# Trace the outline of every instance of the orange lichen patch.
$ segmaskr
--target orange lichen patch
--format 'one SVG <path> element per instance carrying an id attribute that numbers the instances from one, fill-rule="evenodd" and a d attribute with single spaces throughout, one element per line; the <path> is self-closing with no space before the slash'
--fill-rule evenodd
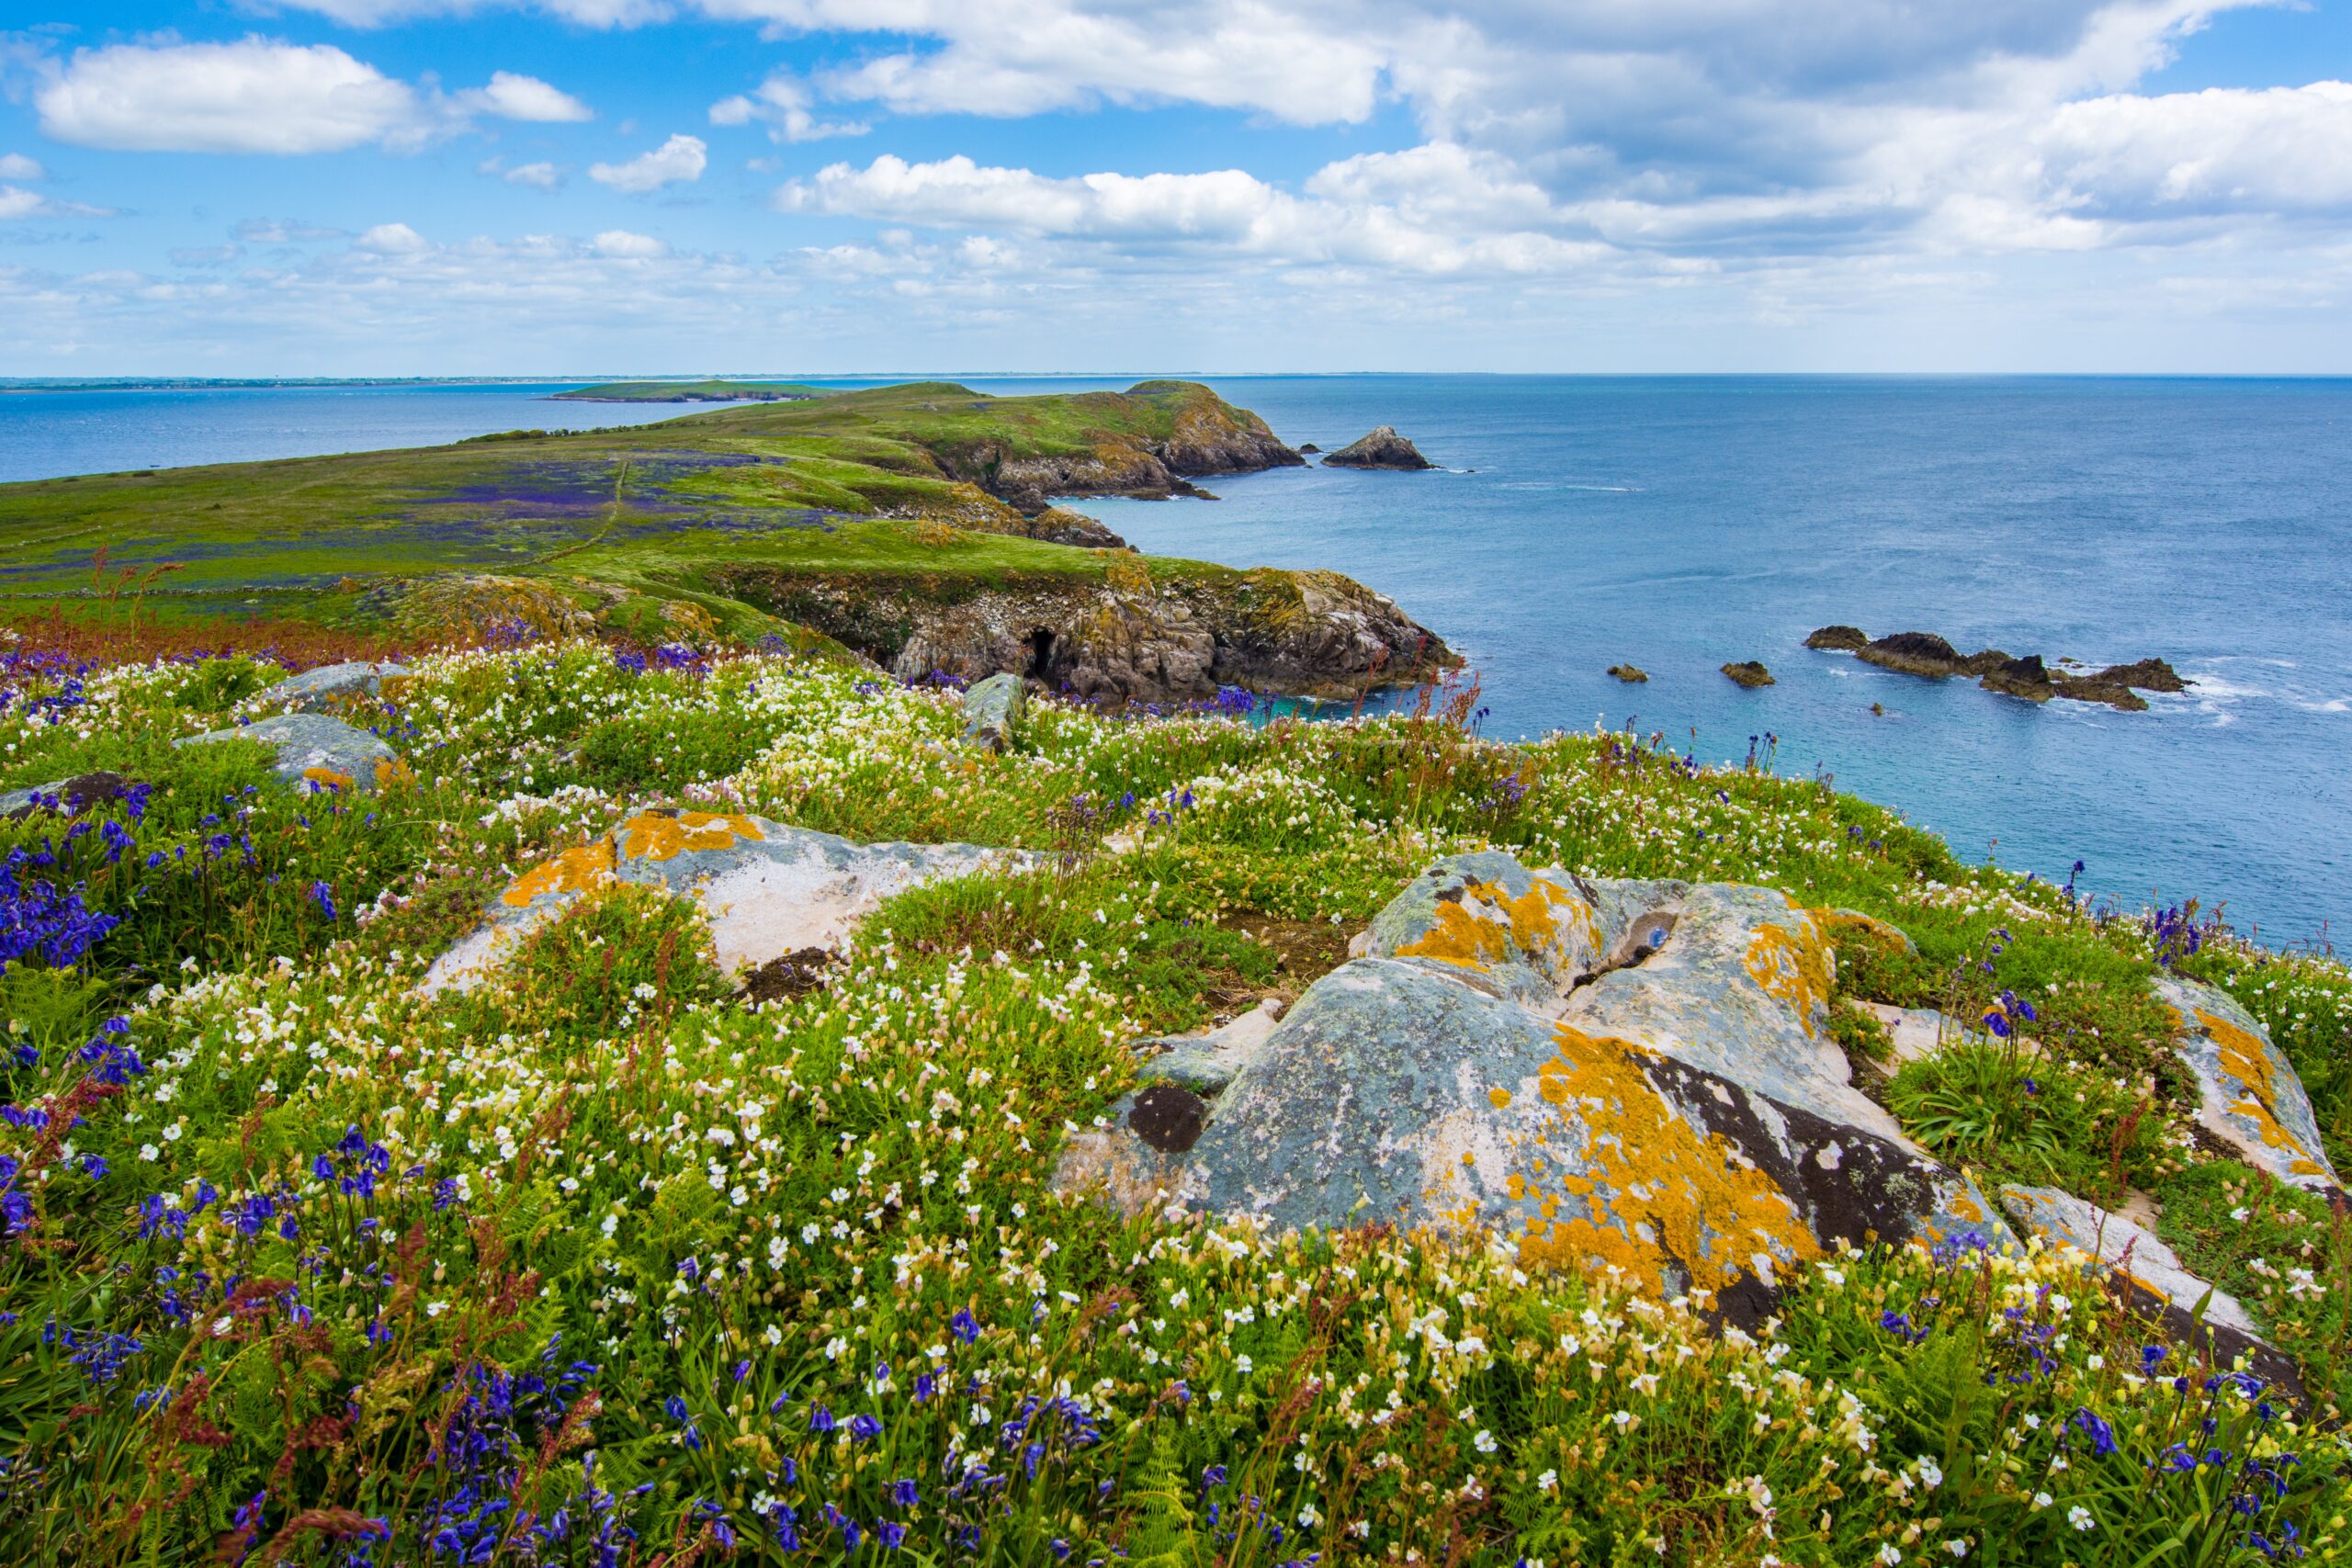
<path id="1" fill-rule="evenodd" d="M 1498 1087 L 1489 1090 L 1488 1098 L 1496 1109 L 1507 1109 L 1511 1102 L 1512 1096 L 1508 1089 Z"/>
<path id="2" fill-rule="evenodd" d="M 1584 1130 L 1583 1175 L 1559 1171 L 1549 1183 L 1515 1176 L 1513 1194 L 1537 1193 L 1542 1215 L 1530 1217 L 1518 1251 L 1522 1267 L 1617 1267 L 1640 1281 L 1657 1280 L 1669 1258 L 1687 1270 L 1694 1286 L 1717 1291 L 1758 1269 L 1756 1258 L 1803 1262 L 1821 1256 L 1820 1247 L 1787 1196 L 1726 1139 L 1694 1128 L 1651 1083 L 1640 1064 L 1647 1053 L 1631 1042 L 1589 1036 L 1564 1023 L 1555 1032 L 1556 1055 L 1539 1067 L 1539 1094 L 1560 1110 L 1562 1130 Z M 1557 1198 L 1547 1186 L 1582 1201 L 1586 1213 L 1562 1220 Z"/>
<path id="3" fill-rule="evenodd" d="M 2288 1156 L 2290 1174 L 2324 1177 L 2326 1173 L 2309 1149 L 2278 1121 L 2275 1109 L 2277 1101 L 2276 1066 L 2266 1042 L 2231 1021 L 2203 1009 L 2196 1009 L 2196 1021 L 2218 1046 L 2221 1070 L 2242 1085 L 2245 1092 L 2228 1110 L 2253 1122 L 2264 1145 Z"/>
<path id="4" fill-rule="evenodd" d="M 502 896 L 502 902 L 513 908 L 524 908 L 544 895 L 583 891 L 601 885 L 611 874 L 616 862 L 609 838 L 601 837 L 590 843 L 570 849 L 520 876 Z"/>
<path id="5" fill-rule="evenodd" d="M 413 773 L 404 760 L 394 758 L 377 761 L 374 772 L 375 787 L 380 792 L 396 784 L 413 783 Z"/>
<path id="6" fill-rule="evenodd" d="M 1511 958 L 1514 946 L 1522 954 L 1532 954 L 1562 940 L 1557 911 L 1567 910 L 1569 919 L 1580 919 L 1588 946 L 1599 946 L 1599 925 L 1593 911 L 1579 897 L 1539 877 L 1524 896 L 1513 897 L 1494 883 L 1466 883 L 1460 901 L 1442 900 L 1437 903 L 1433 926 L 1419 938 L 1396 949 L 1397 957 L 1422 957 L 1483 972 Z M 1497 910 L 1497 917 L 1475 912 L 1468 907 L 1474 903 Z"/>
<path id="7" fill-rule="evenodd" d="M 621 856 L 629 859 L 670 860 L 682 852 L 730 849 L 738 840 L 761 841 L 765 836 L 749 816 L 689 811 L 673 817 L 648 812 L 628 818 L 618 830 Z"/>
<path id="8" fill-rule="evenodd" d="M 322 787 L 345 791 L 352 789 L 356 782 L 351 774 L 322 766 L 314 766 L 304 769 L 301 776 L 305 781 Z"/>
<path id="9" fill-rule="evenodd" d="M 1758 924 L 1751 937 L 1744 964 L 1749 975 L 1766 993 L 1788 1006 L 1809 1033 L 1814 1031 L 1815 1011 L 1826 1004 L 1832 986 L 1830 956 L 1816 930 L 1807 921 L 1796 933 L 1774 923 Z"/>
<path id="10" fill-rule="evenodd" d="M 1818 927 L 1840 933 L 1850 932 L 1886 946 L 1900 949 L 1909 947 L 1909 940 L 1900 930 L 1888 923 L 1857 911 L 1821 908 L 1804 909 Z"/>
<path id="11" fill-rule="evenodd" d="M 1985 1217 L 1983 1208 L 1964 1190 L 1954 1194 L 1947 1205 L 1951 1213 L 1964 1222 L 1973 1223 L 1982 1223 Z"/>

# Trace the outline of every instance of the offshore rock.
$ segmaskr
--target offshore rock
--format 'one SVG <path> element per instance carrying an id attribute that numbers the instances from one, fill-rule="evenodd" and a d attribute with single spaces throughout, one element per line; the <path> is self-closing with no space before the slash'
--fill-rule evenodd
<path id="1" fill-rule="evenodd" d="M 2167 694 L 2182 694 L 2192 684 L 2178 674 L 2167 661 L 2159 658 L 2145 658 L 2128 664 L 2110 665 L 2086 679 L 2092 682 Z"/>
<path id="2" fill-rule="evenodd" d="M 387 681 L 397 681 L 409 674 L 405 667 L 395 662 L 352 660 L 313 668 L 276 683 L 252 700 L 259 705 L 307 712 L 333 706 L 354 699 L 382 695 Z"/>
<path id="3" fill-rule="evenodd" d="M 1754 689 L 1777 683 L 1766 666 L 1759 661 L 1747 660 L 1728 662 L 1721 667 L 1721 672 L 1736 683 L 1746 688 Z"/>
<path id="4" fill-rule="evenodd" d="M 1419 453 L 1413 444 L 1391 426 L 1382 425 L 1346 446 L 1321 458 L 1323 466 L 1406 471 L 1426 470 L 1436 468 Z"/>
<path id="5" fill-rule="evenodd" d="M 1907 1143 L 1889 1115 L 1854 1088 L 1826 1024 L 1832 954 L 1821 923 L 1772 889 L 1716 885 L 1579 879 L 1491 852 L 1442 859 L 1389 904 L 1352 949 L 1358 955 L 1312 986 L 1261 1041 L 1204 1069 L 1196 1060 L 1147 1077 L 1201 1099 L 1204 1122 L 1185 1151 L 1160 1148 L 1135 1122 L 1138 1096 L 1113 1106 L 1109 1127 L 1072 1138 L 1056 1177 L 1064 1190 L 1095 1190 L 1130 1213 L 1172 1205 L 1263 1217 L 1287 1228 L 1385 1223 L 1487 1235 L 1531 1267 L 1610 1269 L 1653 1292 L 1710 1291 L 1735 1320 L 1752 1321 L 1770 1309 L 1785 1269 L 1843 1242 L 2007 1233 L 1973 1185 Z"/>
<path id="6" fill-rule="evenodd" d="M 2171 975 L 2157 979 L 2155 993 L 2173 1017 L 2175 1050 L 2195 1078 L 2199 1092 L 2199 1123 L 2210 1134 L 2234 1150 L 2240 1158 L 2290 1184 L 2320 1192 L 2338 1191 L 2342 1185 L 2328 1158 L 2308 1095 L 2286 1055 L 2270 1038 L 2266 1028 L 2227 992 Z"/>
<path id="7" fill-rule="evenodd" d="M 269 745 L 275 752 L 273 773 L 288 785 L 368 794 L 409 776 L 406 766 L 390 746 L 376 736 L 342 720 L 319 714 L 291 713 L 263 719 L 239 728 L 212 731 L 175 741 L 181 747 L 232 740 L 253 740 Z"/>
<path id="8" fill-rule="evenodd" d="M 1026 686 L 1021 676 L 1001 672 L 978 682 L 968 690 L 965 698 L 965 742 L 1001 753 L 1011 746 L 1026 705 Z"/>
<path id="9" fill-rule="evenodd" d="M 2056 693 L 2051 674 L 2039 655 L 2009 659 L 1982 673 L 1980 683 L 1984 689 L 2038 703 L 2048 702 Z"/>
<path id="10" fill-rule="evenodd" d="M 2101 703 L 2123 711 L 2144 711 L 2149 705 L 2145 698 L 2128 686 L 2098 677 L 2073 677 L 2059 675 L 2054 678 L 2055 695 L 2075 700 Z"/>
<path id="11" fill-rule="evenodd" d="M 1608 667 L 1606 673 L 1625 683 L 1645 683 L 1649 678 L 1645 671 L 1632 664 L 1618 664 Z"/>
<path id="12" fill-rule="evenodd" d="M 747 815 L 654 809 L 638 813 L 587 844 L 568 850 L 520 876 L 487 906 L 484 924 L 435 961 L 422 987 L 425 993 L 470 987 L 497 966 L 514 944 L 587 892 L 617 881 L 650 886 L 695 898 L 707 918 L 721 966 L 752 970 L 788 955 L 806 966 L 812 953 L 835 951 L 857 922 L 885 897 L 918 886 L 981 870 L 1031 864 L 1028 853 L 966 844 L 862 843 Z"/>
<path id="13" fill-rule="evenodd" d="M 1804 640 L 1804 647 L 1825 650 L 1858 651 L 1868 644 L 1870 639 L 1860 628 L 1841 624 L 1835 624 L 1815 629 Z"/>
<path id="14" fill-rule="evenodd" d="M 1894 634 L 1872 640 L 1856 651 L 1859 659 L 1901 672 L 1939 679 L 1962 672 L 1965 660 L 1947 640 L 1933 633 L 1913 631 Z"/>
<path id="15" fill-rule="evenodd" d="M 2057 1189 L 2009 1185 L 1999 1188 L 2001 1201 L 2022 1228 L 2052 1243 L 2072 1247 L 2105 1267 L 2109 1287 L 2142 1311 L 2154 1311 L 2175 1339 L 2201 1345 L 2223 1367 L 2245 1354 L 2258 1375 L 2301 1397 L 2302 1387 L 2295 1363 L 2262 1340 L 2256 1325 L 2236 1299 L 2190 1272 L 2165 1242 L 2135 1222 Z"/>

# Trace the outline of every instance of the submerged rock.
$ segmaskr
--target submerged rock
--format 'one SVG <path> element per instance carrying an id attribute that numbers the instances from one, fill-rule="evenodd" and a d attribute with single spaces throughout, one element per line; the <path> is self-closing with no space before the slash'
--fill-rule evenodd
<path id="1" fill-rule="evenodd" d="M 1140 1096 L 1117 1103 L 1109 1128 L 1072 1138 L 1056 1178 L 1065 1190 L 1096 1190 L 1131 1213 L 1173 1204 L 1263 1217 L 1287 1228 L 1388 1223 L 1490 1235 L 1530 1267 L 1606 1268 L 1669 1295 L 1702 1287 L 1743 1322 L 1768 1312 L 1784 1269 L 1842 1242 L 2007 1232 L 1971 1183 L 1909 1144 L 1887 1112 L 1856 1089 L 1826 1025 L 1832 953 L 1815 917 L 1764 887 L 1582 879 L 1491 852 L 1441 860 L 1390 903 L 1359 941 L 1354 959 L 1317 981 L 1256 1045 L 1159 1081 L 1201 1100 L 1203 1125 L 1181 1151 L 1136 1123 Z"/>
<path id="2" fill-rule="evenodd" d="M 1026 852 L 966 844 L 862 843 L 751 816 L 653 809 L 639 812 L 595 840 L 562 852 L 521 875 L 485 908 L 485 924 L 436 959 L 422 985 L 427 995 L 447 987 L 469 988 L 498 965 L 514 944 L 587 892 L 613 882 L 633 883 L 694 897 L 706 913 L 722 967 L 754 970 L 787 954 L 805 966 L 816 953 L 833 952 L 858 921 L 886 897 L 917 886 L 987 869 L 1028 865 L 1035 858 Z"/>
<path id="3" fill-rule="evenodd" d="M 1617 664 L 1608 668 L 1606 673 L 1626 683 L 1645 683 L 1649 678 L 1645 671 L 1632 664 Z"/>
<path id="4" fill-rule="evenodd" d="M 248 725 L 185 738 L 175 743 L 182 747 L 233 740 L 252 740 L 270 745 L 276 753 L 272 770 L 279 780 L 292 786 L 311 785 L 347 792 L 372 793 L 407 776 L 407 768 L 391 747 L 377 736 L 337 718 L 317 714 L 292 713 L 262 719 Z"/>
<path id="5" fill-rule="evenodd" d="M 1436 468 L 1419 452 L 1412 442 L 1389 426 L 1382 425 L 1346 446 L 1323 457 L 1322 466 L 1413 471 Z"/>
<path id="6" fill-rule="evenodd" d="M 1002 671 L 975 684 L 967 692 L 964 704 L 965 722 L 964 741 L 994 751 L 1002 752 L 1011 746 L 1026 706 L 1026 684 L 1020 675 Z"/>
<path id="7" fill-rule="evenodd" d="M 2019 1225 L 2051 1242 L 2071 1247 L 2104 1267 L 2108 1286 L 2135 1306 L 2161 1315 L 2173 1338 L 2202 1346 L 2224 1367 L 2245 1354 L 2258 1375 L 2301 1397 L 2303 1384 L 2292 1361 L 2261 1339 L 2258 1327 L 2238 1301 L 2190 1272 L 2164 1241 L 2134 1221 L 2053 1188 L 2003 1185 L 1999 1198 Z M 2187 1370 L 2168 1367 L 2165 1376 Z"/>
<path id="8" fill-rule="evenodd" d="M 353 698 L 380 696 L 388 681 L 397 682 L 409 674 L 405 667 L 395 662 L 355 660 L 317 667 L 285 679 L 264 691 L 254 701 L 259 705 L 296 711 L 312 711 Z"/>
<path id="9" fill-rule="evenodd" d="M 1752 689 L 1777 683 L 1766 666 L 1759 661 L 1747 660 L 1724 663 L 1721 668 L 1721 672 L 1741 686 Z"/>
<path id="10" fill-rule="evenodd" d="M 1815 629 L 1804 640 L 1804 646 L 1810 649 L 1826 650 L 1857 651 L 1867 645 L 1870 639 L 1860 628 L 1841 624 L 1835 624 Z"/>
<path id="11" fill-rule="evenodd" d="M 2248 1163 L 2292 1185 L 2321 1192 L 2341 1190 L 2341 1183 L 2327 1156 L 2309 1097 L 2285 1054 L 2269 1038 L 2267 1029 L 2225 991 L 2168 974 L 2156 980 L 2155 994 L 2174 1018 L 2176 1051 L 2195 1079 L 2199 1092 L 2199 1124 Z"/>

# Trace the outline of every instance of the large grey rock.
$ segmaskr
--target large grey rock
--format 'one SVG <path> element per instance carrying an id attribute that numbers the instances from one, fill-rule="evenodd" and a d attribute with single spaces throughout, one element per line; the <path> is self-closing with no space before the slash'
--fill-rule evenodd
<path id="1" fill-rule="evenodd" d="M 1265 1217 L 1287 1228 L 1384 1222 L 1492 1236 L 1527 1265 L 1611 1269 L 1669 1294 L 1702 1286 L 1739 1317 L 1767 1310 L 1784 1269 L 1842 1242 L 2007 1232 L 1974 1186 L 1913 1146 L 1883 1111 L 1855 1089 L 1826 1024 L 1832 954 L 1814 917 L 1768 888 L 1581 879 L 1490 852 L 1443 859 L 1398 895 L 1359 940 L 1356 958 L 1313 985 L 1212 1096 L 1214 1074 L 1166 1072 L 1113 1109 L 1110 1126 L 1072 1139 L 1057 1179 L 1066 1190 L 1096 1190 L 1130 1213 L 1168 1204 Z"/>
<path id="2" fill-rule="evenodd" d="M 357 793 L 372 793 L 405 774 L 405 766 L 391 747 L 375 735 L 334 717 L 294 712 L 260 720 L 245 726 L 184 738 L 175 744 L 187 746 L 242 739 L 268 743 L 276 752 L 273 771 L 281 781 L 298 787 L 304 785 Z"/>
<path id="3" fill-rule="evenodd" d="M 99 771 L 0 794 L 0 819 L 17 820 L 49 809 L 72 817 L 147 787 L 110 771 Z"/>
<path id="4" fill-rule="evenodd" d="M 311 711 L 333 705 L 340 700 L 381 695 L 385 681 L 399 681 L 409 674 L 405 667 L 394 662 L 358 660 L 320 666 L 290 677 L 269 687 L 254 699 L 257 705 L 297 711 Z"/>
<path id="5" fill-rule="evenodd" d="M 967 742 L 1001 753 L 1012 745 L 1026 705 L 1026 685 L 1021 675 L 1001 671 L 973 685 L 966 694 L 964 739 Z"/>
<path id="6" fill-rule="evenodd" d="M 2072 1247 L 2103 1268 L 2110 1286 L 2141 1308 L 2154 1308 L 2177 1338 L 2207 1339 L 2224 1365 L 2243 1353 L 2252 1358 L 2256 1371 L 2270 1381 L 2300 1391 L 2300 1378 L 2291 1361 L 2263 1341 L 2257 1325 L 2237 1299 L 2190 1272 L 2168 1246 L 2136 1222 L 2056 1189 L 2010 1184 L 1999 1188 L 2002 1201 L 2022 1228 L 2053 1244 Z M 2174 1373 L 2188 1371 L 2185 1364 L 2162 1369 Z"/>
<path id="7" fill-rule="evenodd" d="M 751 816 L 650 810 L 637 813 L 590 843 L 567 851 L 518 877 L 486 908 L 484 924 L 435 961 L 423 985 L 427 995 L 446 987 L 467 988 L 496 967 L 514 943 L 586 892 L 616 880 L 695 897 L 709 921 L 718 957 L 729 968 L 753 968 L 786 954 L 836 949 L 859 919 L 888 897 L 920 885 L 986 869 L 1027 865 L 1034 859 L 1025 852 L 963 844 L 862 843 Z"/>
<path id="8" fill-rule="evenodd" d="M 1430 469 L 1436 466 L 1424 457 L 1410 440 L 1401 435 L 1393 426 L 1383 425 L 1322 459 L 1323 466 L 1412 471 Z"/>
<path id="9" fill-rule="evenodd" d="M 2169 974 L 2156 980 L 2156 994 L 2174 1017 L 2176 1050 L 2195 1078 L 2199 1091 L 2199 1123 L 2248 1163 L 2294 1185 L 2320 1192 L 2341 1189 L 2341 1182 L 2328 1159 L 2312 1105 L 2290 1063 L 2259 1021 L 2225 991 Z"/>

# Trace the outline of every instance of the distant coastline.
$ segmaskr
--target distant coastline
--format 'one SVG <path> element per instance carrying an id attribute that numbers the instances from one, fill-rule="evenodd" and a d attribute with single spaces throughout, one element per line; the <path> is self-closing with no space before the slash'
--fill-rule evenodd
<path id="1" fill-rule="evenodd" d="M 599 384 L 551 395 L 551 400 L 621 403 L 710 403 L 793 401 L 812 400 L 831 395 L 830 390 L 797 383 L 706 380 L 690 382 L 640 381 Z"/>

